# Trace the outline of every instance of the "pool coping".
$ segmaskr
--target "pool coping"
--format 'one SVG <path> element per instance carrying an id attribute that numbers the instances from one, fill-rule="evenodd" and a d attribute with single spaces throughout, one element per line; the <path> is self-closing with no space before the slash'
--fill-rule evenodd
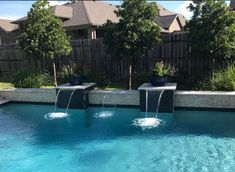
<path id="1" fill-rule="evenodd" d="M 177 90 L 175 93 L 175 108 L 178 109 L 184 108 L 185 109 L 189 108 L 192 109 L 194 108 L 199 109 L 216 109 L 220 110 L 224 109 L 231 110 L 235 110 L 235 91 L 226 92 L 218 91 L 189 91 Z M 104 103 L 108 106 L 112 106 L 116 104 L 119 107 L 139 107 L 139 90 L 116 90 L 112 91 L 100 90 L 93 90 L 89 92 L 89 101 L 90 106 L 101 106 L 104 95 L 106 96 L 108 101 Z M 0 96 L 1 96 L 13 102 L 34 103 L 40 103 L 53 104 L 55 99 L 56 93 L 56 88 L 16 88 L 12 89 L 0 90 Z"/>

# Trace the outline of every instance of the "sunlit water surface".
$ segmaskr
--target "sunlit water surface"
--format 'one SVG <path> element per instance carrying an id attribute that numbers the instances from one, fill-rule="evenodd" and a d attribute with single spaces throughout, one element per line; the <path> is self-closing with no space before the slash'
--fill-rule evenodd
<path id="1" fill-rule="evenodd" d="M 157 116 L 161 119 L 160 124 L 155 128 L 143 130 L 141 127 L 133 126 L 133 120 L 137 118 L 142 118 L 145 114 L 134 108 L 117 108 L 113 114 L 113 108 L 104 108 L 105 113 L 100 112 L 102 108 L 92 107 L 85 110 L 69 110 L 69 116 L 61 118 L 57 118 L 49 120 L 45 119 L 44 115 L 54 110 L 52 105 L 15 104 L 9 104 L 0 107 L 0 171 L 3 172 L 68 172 L 154 172 L 208 171 L 215 172 L 234 171 L 235 167 L 235 112 L 193 111 L 181 111 L 177 110 L 174 114 L 161 114 Z M 149 114 L 149 116 L 154 118 L 155 114 Z M 64 111 L 59 109 L 58 112 Z"/>

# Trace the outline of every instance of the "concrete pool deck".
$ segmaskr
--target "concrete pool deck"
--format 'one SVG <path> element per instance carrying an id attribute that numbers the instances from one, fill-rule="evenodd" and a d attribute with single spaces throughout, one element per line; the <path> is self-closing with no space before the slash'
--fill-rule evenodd
<path id="1" fill-rule="evenodd" d="M 174 95 L 175 96 L 174 101 L 175 107 L 180 107 L 203 108 L 214 108 L 231 109 L 235 109 L 235 91 L 227 92 L 222 92 L 214 91 L 216 92 L 208 91 L 183 91 L 177 90 Z M 6 99 L 11 101 L 22 102 L 47 103 L 54 103 L 56 96 L 56 88 L 45 88 L 41 89 L 37 88 L 32 89 L 30 88 L 16 88 L 14 89 L 8 89 L 0 91 L 0 96 Z M 119 90 L 111 91 L 97 90 L 93 90 L 89 92 L 89 104 L 98 105 L 102 104 L 103 98 L 105 95 L 104 104 L 113 105 L 119 105 L 138 106 L 140 105 L 139 94 L 139 90 Z"/>

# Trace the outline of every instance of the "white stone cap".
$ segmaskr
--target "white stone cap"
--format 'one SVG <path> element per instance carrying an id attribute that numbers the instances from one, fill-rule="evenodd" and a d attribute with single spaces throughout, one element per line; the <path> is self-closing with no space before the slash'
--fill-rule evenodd
<path id="1" fill-rule="evenodd" d="M 176 90 L 176 88 L 177 84 L 175 83 L 167 83 L 163 86 L 158 86 L 160 87 L 154 86 L 153 87 L 151 83 L 145 83 L 141 85 L 138 89 L 139 90 L 155 91 L 168 90 Z"/>
<path id="2" fill-rule="evenodd" d="M 68 83 L 55 87 L 58 89 L 74 89 L 72 90 L 77 89 L 87 89 L 88 88 L 96 85 L 96 83 L 84 83 L 81 85 L 77 85 L 73 86 L 69 83 Z"/>

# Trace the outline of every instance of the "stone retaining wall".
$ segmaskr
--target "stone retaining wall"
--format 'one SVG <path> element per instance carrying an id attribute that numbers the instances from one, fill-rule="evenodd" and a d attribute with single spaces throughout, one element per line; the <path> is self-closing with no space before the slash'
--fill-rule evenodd
<path id="1" fill-rule="evenodd" d="M 235 109 L 235 91 L 227 92 L 220 92 L 214 91 L 216 92 L 208 91 L 177 91 L 175 94 L 175 107 L 186 107 L 205 108 L 224 108 Z"/>
<path id="2" fill-rule="evenodd" d="M 235 109 L 235 92 L 219 92 L 197 91 L 175 91 L 175 107 L 211 108 L 222 108 Z M 139 91 L 135 90 L 128 91 L 130 90 L 109 91 L 97 90 L 93 90 L 89 92 L 89 100 L 90 104 L 96 104 L 100 105 L 104 100 L 104 104 L 115 105 L 122 105 L 139 106 L 140 102 L 139 97 Z M 0 96 L 12 101 L 27 102 L 37 102 L 54 103 L 56 97 L 56 93 L 55 89 L 9 89 L 0 91 Z"/>

